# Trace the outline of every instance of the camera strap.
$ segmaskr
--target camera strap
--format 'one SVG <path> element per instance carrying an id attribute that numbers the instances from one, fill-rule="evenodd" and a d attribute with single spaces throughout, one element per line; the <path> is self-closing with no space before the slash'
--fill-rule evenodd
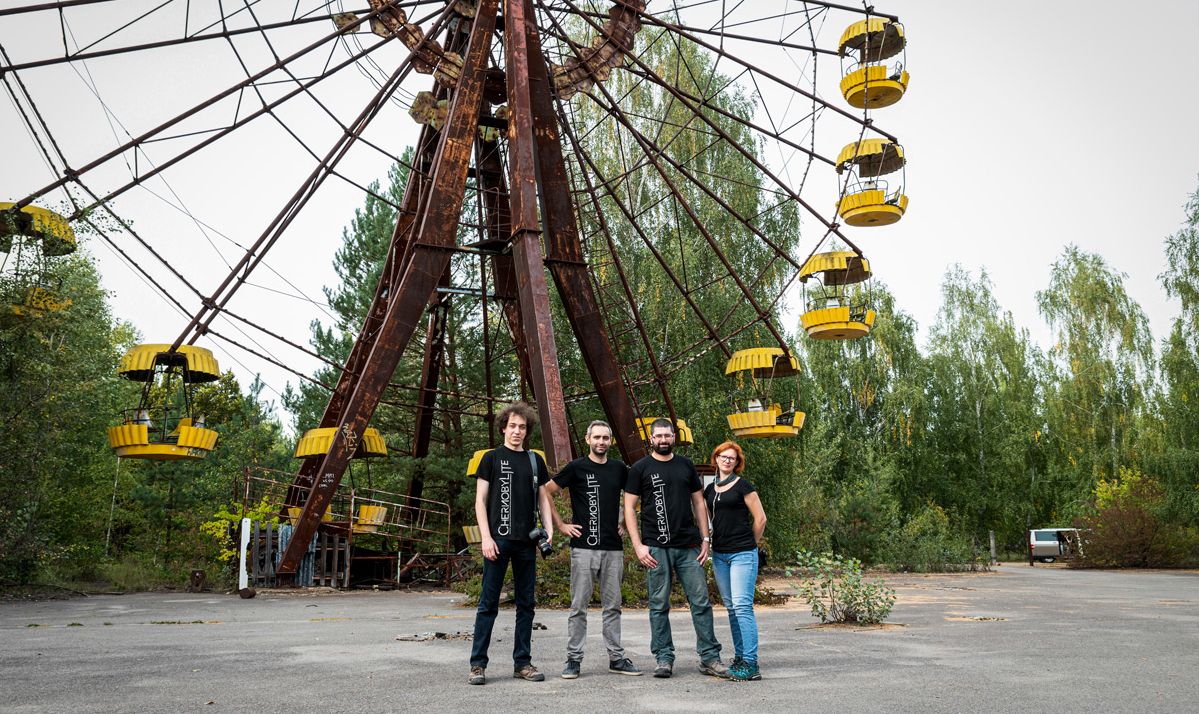
<path id="1" fill-rule="evenodd" d="M 538 468 L 536 456 L 532 450 L 526 450 L 530 462 L 532 477 L 532 487 L 534 520 L 540 527 L 544 527 L 541 521 L 539 510 L 539 497 Z"/>

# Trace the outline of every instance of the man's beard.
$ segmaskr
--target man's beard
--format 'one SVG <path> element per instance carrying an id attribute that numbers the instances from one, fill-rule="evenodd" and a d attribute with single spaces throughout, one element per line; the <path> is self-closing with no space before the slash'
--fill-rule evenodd
<path id="1" fill-rule="evenodd" d="M 596 456 L 604 456 L 610 448 L 608 444 L 599 444 L 590 446 L 591 453 Z"/>
<path id="2" fill-rule="evenodd" d="M 674 443 L 660 442 L 654 445 L 655 451 L 661 455 L 668 455 L 672 453 Z"/>

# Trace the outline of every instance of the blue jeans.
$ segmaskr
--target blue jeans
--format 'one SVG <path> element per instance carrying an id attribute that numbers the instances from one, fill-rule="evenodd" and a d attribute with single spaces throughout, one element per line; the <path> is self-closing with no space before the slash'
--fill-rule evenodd
<path id="1" fill-rule="evenodd" d="M 690 606 L 692 622 L 696 635 L 696 649 L 702 662 L 719 661 L 721 647 L 715 638 L 711 605 L 709 600 L 706 574 L 703 567 L 695 560 L 699 553 L 699 548 L 663 548 L 650 545 L 650 553 L 659 565 L 647 571 L 647 584 L 651 633 L 651 650 L 657 662 L 674 662 L 675 656 L 669 619 L 671 583 L 674 576 L 678 577 Z"/>
<path id="2" fill-rule="evenodd" d="M 495 561 L 484 559 L 481 591 L 475 621 L 470 665 L 484 667 L 489 663 L 488 651 L 495 620 L 498 614 L 499 597 L 508 565 L 512 565 L 516 611 L 513 654 L 514 666 L 517 670 L 531 662 L 531 635 L 534 616 L 535 594 L 536 550 L 532 542 L 496 539 L 499 555 Z"/>
<path id="3" fill-rule="evenodd" d="M 754 549 L 735 553 L 712 553 L 716 581 L 728 616 L 736 656 L 748 663 L 757 665 L 758 659 L 758 631 L 753 607 L 758 564 L 758 550 Z"/>

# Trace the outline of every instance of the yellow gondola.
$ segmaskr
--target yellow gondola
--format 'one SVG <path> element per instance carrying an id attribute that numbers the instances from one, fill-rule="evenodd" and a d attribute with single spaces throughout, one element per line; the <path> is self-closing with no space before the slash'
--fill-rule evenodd
<path id="1" fill-rule="evenodd" d="M 107 429 L 108 443 L 118 457 L 154 460 L 203 459 L 215 446 L 219 433 L 206 427 L 204 416 L 193 412 L 192 401 L 195 384 L 214 381 L 220 377 L 219 366 L 210 350 L 190 345 L 182 345 L 172 352 L 168 344 L 146 344 L 133 347 L 120 361 L 117 372 L 121 377 L 143 384 L 138 407 L 122 411 L 122 424 Z"/>
<path id="2" fill-rule="evenodd" d="M 321 457 L 327 454 L 338 428 L 334 427 L 308 429 L 298 440 L 294 453 L 295 458 Z M 374 533 L 385 523 L 388 510 L 385 506 L 361 505 L 351 527 L 355 534 Z M 364 430 L 361 442 L 351 459 L 384 457 L 388 454 L 385 440 L 376 428 L 368 427 Z M 288 508 L 293 525 L 299 517 L 300 508 Z M 321 520 L 328 522 L 332 520 L 332 515 L 327 509 Z"/>
<path id="3" fill-rule="evenodd" d="M 838 49 L 842 59 L 843 75 L 840 86 L 843 97 L 852 107 L 870 109 L 885 107 L 896 103 L 905 95 L 909 82 L 909 74 L 904 68 L 906 63 L 902 55 L 907 47 L 902 25 L 885 18 L 872 18 L 852 24 L 842 35 Z M 901 59 L 889 65 L 885 61 L 898 55 Z"/>
<path id="4" fill-rule="evenodd" d="M 871 278 L 871 269 L 867 259 L 851 251 L 833 251 L 812 256 L 801 268 L 800 279 L 804 285 L 806 310 L 801 317 L 801 324 L 810 338 L 824 340 L 839 340 L 856 339 L 868 334 L 874 323 L 876 314 L 869 306 L 867 296 L 851 294 L 847 286 L 859 284 Z M 818 277 L 819 284 L 809 292 L 807 282 L 813 277 Z"/>
<path id="5" fill-rule="evenodd" d="M 337 429 L 334 427 L 308 429 L 298 440 L 294 454 L 294 458 L 305 458 L 323 456 L 328 452 Z M 372 427 L 367 427 L 364 431 L 361 442 L 352 458 L 363 458 L 382 457 L 387 455 L 387 449 L 384 439 L 378 430 Z"/>
<path id="6" fill-rule="evenodd" d="M 24 317 L 39 317 L 66 309 L 73 301 L 61 294 L 61 280 L 52 275 L 50 259 L 72 253 L 76 248 L 75 234 L 67 220 L 54 212 L 34 206 L 27 206 L 17 209 L 13 203 L 0 202 L 0 253 L 5 253 L 0 271 L 0 296 L 10 313 Z"/>
<path id="7" fill-rule="evenodd" d="M 494 449 L 483 449 L 475 451 L 468 463 L 466 471 L 466 475 L 469 477 L 476 475 L 482 459 L 485 454 Z M 546 459 L 544 451 L 537 449 L 531 449 L 532 452 L 538 454 L 544 460 Z"/>
<path id="8" fill-rule="evenodd" d="M 675 424 L 676 428 L 676 444 L 686 446 L 694 443 L 694 436 L 692 431 L 682 418 L 676 420 Z M 660 417 L 645 417 L 638 419 L 638 428 L 642 440 L 648 442 L 650 435 L 650 426 Z"/>
<path id="9" fill-rule="evenodd" d="M 734 393 L 734 402 L 738 410 L 743 402 L 745 411 L 735 411 L 727 416 L 728 425 L 735 435 L 745 438 L 779 438 L 796 436 L 804 424 L 805 414 L 796 410 L 793 402 L 790 410 L 784 411 L 780 404 L 771 400 L 771 393 L 775 379 L 793 377 L 799 374 L 799 365 L 795 357 L 778 347 L 758 347 L 736 351 L 730 358 L 725 369 L 725 375 L 738 375 L 738 387 Z M 745 375 L 749 377 L 751 383 L 748 387 L 744 384 Z M 740 399 L 748 391 L 748 398 Z"/>
<path id="10" fill-rule="evenodd" d="M 863 139 L 863 140 L 846 145 L 839 154 L 836 163 L 836 173 L 850 172 L 846 193 L 838 203 L 837 211 L 847 224 L 856 227 L 867 227 L 887 225 L 897 222 L 903 217 L 908 205 L 908 198 L 904 192 L 904 179 L 903 172 L 906 162 L 902 146 L 888 139 Z M 891 192 L 888 182 L 879 178 L 898 171 L 902 173 L 897 188 Z"/>

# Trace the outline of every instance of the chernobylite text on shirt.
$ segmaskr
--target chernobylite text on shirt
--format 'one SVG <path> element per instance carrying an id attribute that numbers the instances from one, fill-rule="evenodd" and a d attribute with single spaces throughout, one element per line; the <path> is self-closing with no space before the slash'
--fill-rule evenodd
<path id="1" fill-rule="evenodd" d="M 489 482 L 488 505 L 488 518 L 492 538 L 529 542 L 529 533 L 535 526 L 536 496 L 534 492 L 529 452 L 512 450 L 503 445 L 483 455 L 476 477 Z M 548 480 L 548 473 L 544 461 L 534 453 L 538 467 L 538 483 L 543 486 Z"/>
<path id="2" fill-rule="evenodd" d="M 751 513 L 746 503 L 746 497 L 757 489 L 743 477 L 738 477 L 732 485 L 721 493 L 717 491 L 714 484 L 709 484 L 705 489 L 704 495 L 712 525 L 712 551 L 718 553 L 732 553 L 755 549 L 757 544 L 753 534 Z"/>
<path id="3" fill-rule="evenodd" d="M 621 460 L 609 459 L 603 464 L 596 463 L 588 457 L 582 457 L 567 464 L 553 479 L 560 488 L 569 489 L 573 515 L 572 522 L 582 527 L 581 536 L 571 538 L 571 547 L 598 550 L 622 550 L 623 544 L 617 528 L 620 509 L 621 495 L 629 470 Z"/>
<path id="4" fill-rule="evenodd" d="M 693 547 L 701 542 L 700 531 L 696 525 L 692 509 L 691 494 L 701 491 L 702 485 L 693 464 L 688 458 L 676 454 L 668 461 L 660 461 L 650 456 L 643 457 L 630 470 L 626 491 L 641 498 L 639 523 L 642 542 L 646 545 L 665 547 Z"/>

